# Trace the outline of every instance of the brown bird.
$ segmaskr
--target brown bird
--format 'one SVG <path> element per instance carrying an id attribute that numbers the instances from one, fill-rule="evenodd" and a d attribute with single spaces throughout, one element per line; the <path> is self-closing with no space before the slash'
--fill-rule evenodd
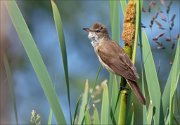
<path id="1" fill-rule="evenodd" d="M 135 67 L 128 56 L 120 46 L 110 38 L 106 27 L 103 25 L 99 23 L 95 23 L 91 28 L 84 28 L 82 29 L 89 33 L 88 36 L 91 41 L 92 46 L 93 46 L 99 60 L 102 65 L 109 71 L 123 77 L 128 81 L 129 85 L 142 104 L 146 104 L 145 98 L 144 97 L 140 90 L 140 89 L 137 84 L 137 80 L 139 77 Z"/>

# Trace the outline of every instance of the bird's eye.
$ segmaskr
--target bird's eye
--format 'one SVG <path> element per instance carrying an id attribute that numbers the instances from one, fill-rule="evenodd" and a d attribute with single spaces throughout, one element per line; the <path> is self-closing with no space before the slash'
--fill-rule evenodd
<path id="1" fill-rule="evenodd" d="M 96 31 L 97 33 L 101 32 L 103 28 L 104 27 L 101 27 L 97 30 Z"/>
<path id="2" fill-rule="evenodd" d="M 101 32 L 99 31 L 101 30 L 96 30 L 97 33 Z"/>

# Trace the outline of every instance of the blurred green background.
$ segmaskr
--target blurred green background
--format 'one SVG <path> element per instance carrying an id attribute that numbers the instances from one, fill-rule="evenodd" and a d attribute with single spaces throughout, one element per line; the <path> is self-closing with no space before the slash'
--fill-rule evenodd
<path id="1" fill-rule="evenodd" d="M 88 38 L 87 33 L 82 30 L 83 27 L 89 27 L 96 22 L 100 22 L 108 27 L 110 35 L 111 34 L 109 6 L 109 1 L 85 1 L 81 0 L 77 1 L 69 0 L 63 0 L 57 2 L 58 7 L 61 14 L 65 36 L 67 50 L 69 71 L 72 109 L 74 111 L 76 102 L 79 96 L 83 92 L 85 80 L 88 79 L 90 84 L 95 80 L 96 74 L 100 65 Z M 17 108 L 19 119 L 19 123 L 29 123 L 32 109 L 36 110 L 41 116 L 41 123 L 47 123 L 50 108 L 46 98 L 40 85 L 33 69 L 25 52 L 9 17 L 6 9 L 1 0 L 1 53 L 7 53 L 11 68 L 13 83 L 15 90 Z M 66 118 L 69 119 L 69 113 L 67 96 L 66 91 L 66 87 L 62 61 L 60 56 L 60 52 L 57 33 L 55 28 L 50 1 L 47 0 L 43 1 L 40 0 L 36 1 L 21 0 L 23 1 L 17 1 L 19 7 L 38 47 L 52 79 L 57 93 L 61 101 L 61 105 Z M 152 8 L 150 12 L 148 12 L 148 7 L 152 1 L 148 0 L 144 2 L 144 8 L 147 12 L 142 12 L 142 24 L 147 28 L 143 28 L 146 32 L 150 42 L 158 74 L 159 80 L 161 84 L 161 88 L 163 91 L 171 66 L 171 62 L 173 58 L 175 49 L 172 49 L 172 44 L 178 42 L 175 39 L 180 32 L 180 0 L 173 1 L 169 16 L 170 20 L 175 13 L 174 26 L 171 32 L 172 40 L 171 42 L 166 42 L 166 37 L 170 37 L 169 26 L 168 22 L 162 21 L 159 15 L 158 19 L 165 29 L 163 30 L 159 29 L 157 24 L 153 24 L 152 30 L 149 27 L 151 18 L 156 15 L 156 12 L 163 11 L 162 15 L 166 16 L 166 6 L 170 1 L 166 1 L 166 5 L 162 5 L 159 0 Z M 8 86 L 6 84 L 7 81 L 2 67 L 0 81 L 1 79 L 1 114 L 3 114 L 2 120 L 8 123 L 15 123 L 15 120 L 13 108 Z M 161 50 L 156 43 L 152 39 L 161 33 L 166 33 L 160 40 L 166 48 Z M 104 79 L 108 79 L 109 74 L 104 68 L 100 74 L 98 83 L 101 83 Z M 135 113 L 135 123 L 142 123 L 141 119 L 137 119 L 142 112 L 137 107 Z M 139 73 L 140 61 L 139 52 L 138 52 L 136 64 Z M 122 29 L 123 15 L 120 9 L 120 21 L 121 19 L 120 30 L 122 34 Z M 123 46 L 122 40 L 120 36 L 120 44 Z M 178 92 L 180 96 L 180 89 L 178 86 Z M 52 122 L 55 123 L 55 118 Z M 139 104 L 135 104 L 136 107 Z"/>

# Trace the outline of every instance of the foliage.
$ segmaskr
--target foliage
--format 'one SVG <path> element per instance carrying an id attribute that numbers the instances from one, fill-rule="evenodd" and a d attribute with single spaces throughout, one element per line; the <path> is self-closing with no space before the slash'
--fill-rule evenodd
<path id="1" fill-rule="evenodd" d="M 169 76 L 164 91 L 161 91 L 152 53 L 146 33 L 144 30 L 141 34 L 141 29 L 139 23 L 141 20 L 141 2 L 137 2 L 136 20 L 137 18 L 136 27 L 136 34 L 135 41 L 136 44 L 133 51 L 133 63 L 135 63 L 136 50 L 136 46 L 139 38 L 142 68 L 141 72 L 142 76 L 143 89 L 147 91 L 146 100 L 148 100 L 148 94 L 150 98 L 146 106 L 141 106 L 143 109 L 143 124 L 168 124 L 175 124 L 175 110 L 178 106 L 174 103 L 179 101 L 176 97 L 175 99 L 179 79 L 180 71 L 180 37 L 177 43 L 176 51 L 175 56 Z M 73 121 L 71 115 L 71 109 L 70 110 L 70 118 L 71 124 L 110 124 L 123 123 L 121 122 L 128 124 L 134 124 L 134 108 L 133 103 L 131 106 L 131 100 L 130 96 L 127 96 L 128 100 L 129 100 L 128 105 L 120 103 L 125 99 L 120 96 L 120 92 L 118 91 L 119 83 L 119 79 L 115 75 L 111 75 L 109 82 L 110 86 L 107 85 L 107 81 L 103 81 L 97 90 L 100 94 L 102 91 L 102 95 L 101 112 L 97 109 L 95 104 L 93 104 L 93 114 L 91 114 L 91 109 L 89 93 L 90 89 L 89 85 L 88 80 L 86 80 L 84 92 L 81 99 L 81 95 L 77 102 Z M 49 117 L 48 124 L 51 124 L 52 120 L 52 111 L 55 117 L 58 124 L 66 124 L 67 122 L 64 117 L 64 113 L 62 110 L 51 80 L 38 49 L 25 21 L 15 1 L 7 1 L 6 6 L 10 17 L 18 35 L 20 39 L 37 76 L 41 86 L 44 92 L 51 107 Z M 56 3 L 52 0 L 51 2 L 55 24 L 59 38 L 60 46 L 62 54 L 62 58 L 64 66 L 65 77 L 66 79 L 67 93 L 69 104 L 69 108 L 71 108 L 70 99 L 69 81 L 68 70 L 68 64 L 66 51 L 65 40 L 63 32 L 63 27 L 60 15 Z M 114 40 L 119 41 L 120 35 L 120 30 L 119 9 L 120 5 L 119 2 L 110 0 L 111 21 L 112 35 Z M 31 121 L 40 124 L 40 116 L 36 115 L 33 111 Z M 101 66 L 98 71 L 94 85 L 91 93 L 95 95 L 96 84 L 101 68 Z M 121 1 L 121 6 L 124 13 L 126 3 Z M 119 107 L 126 106 L 127 110 L 123 110 Z M 17 115 L 16 108 L 14 113 Z M 5 64 L 7 68 L 7 61 Z M 143 87 L 147 85 L 146 89 Z"/>
<path id="2" fill-rule="evenodd" d="M 66 124 L 66 119 L 65 121 L 64 115 L 61 108 L 57 95 L 53 87 L 52 81 L 50 77 L 46 67 L 43 61 L 38 49 L 25 21 L 15 1 L 14 0 L 12 1 L 7 1 L 6 4 L 7 9 L 10 17 L 18 35 L 28 56 L 30 61 L 39 80 L 41 86 L 45 94 L 52 109 L 58 123 L 59 124 Z"/>

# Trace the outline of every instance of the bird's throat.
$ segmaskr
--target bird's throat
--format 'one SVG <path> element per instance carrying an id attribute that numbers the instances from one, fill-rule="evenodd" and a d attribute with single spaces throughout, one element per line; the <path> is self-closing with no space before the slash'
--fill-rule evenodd
<path id="1" fill-rule="evenodd" d="M 93 47 L 97 46 L 99 42 L 98 37 L 94 32 L 89 32 L 88 38 L 91 40 L 91 43 Z"/>
<path id="2" fill-rule="evenodd" d="M 92 40 L 91 43 L 93 47 L 94 47 L 98 46 L 99 42 L 94 40 Z"/>

